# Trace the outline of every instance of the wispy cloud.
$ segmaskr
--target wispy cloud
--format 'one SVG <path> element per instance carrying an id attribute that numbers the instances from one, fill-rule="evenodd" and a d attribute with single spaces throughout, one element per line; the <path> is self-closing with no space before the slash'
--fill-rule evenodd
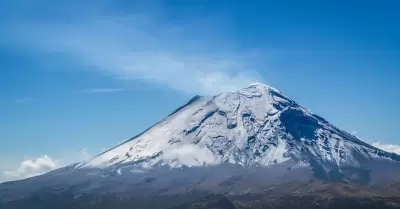
<path id="1" fill-rule="evenodd" d="M 373 142 L 372 145 L 376 147 L 385 151 L 395 153 L 400 155 L 400 145 L 392 144 L 383 143 L 378 141 L 379 142 Z"/>
<path id="2" fill-rule="evenodd" d="M 92 94 L 103 93 L 107 93 L 122 92 L 127 90 L 128 89 L 120 88 L 95 88 L 91 89 L 88 89 L 80 91 L 80 93 L 85 94 Z"/>
<path id="3" fill-rule="evenodd" d="M 83 161 L 89 160 L 92 156 L 85 147 L 84 149 L 81 150 L 79 154 L 80 154 L 80 159 Z"/>
<path id="4" fill-rule="evenodd" d="M 188 24 L 176 25 L 167 24 L 158 19 L 145 16 L 130 16 L 124 17 L 92 18 L 66 24 L 49 24 L 31 23 L 24 25 L 20 25 L 13 30 L 17 41 L 31 47 L 36 51 L 51 53 L 65 54 L 70 59 L 100 73 L 111 75 L 117 79 L 132 80 L 142 80 L 174 89 L 181 92 L 205 94 L 214 94 L 227 91 L 234 91 L 251 83 L 263 80 L 253 69 L 262 58 L 264 54 L 256 50 L 242 52 L 235 49 L 234 42 L 230 43 L 221 39 L 215 40 L 211 37 L 221 26 L 210 21 L 206 23 L 199 21 Z M 90 91 L 90 93 L 111 92 L 106 90 L 102 91 Z"/>
<path id="5" fill-rule="evenodd" d="M 25 98 L 20 98 L 15 100 L 16 103 L 22 103 L 29 102 L 34 100 L 34 98 L 30 97 L 23 97 Z"/>

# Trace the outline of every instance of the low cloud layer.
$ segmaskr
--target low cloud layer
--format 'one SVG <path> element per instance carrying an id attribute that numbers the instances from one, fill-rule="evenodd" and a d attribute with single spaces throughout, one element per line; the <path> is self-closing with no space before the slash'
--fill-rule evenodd
<path id="1" fill-rule="evenodd" d="M 220 159 L 216 159 L 212 152 L 207 148 L 199 148 L 198 146 L 187 144 L 188 145 L 177 146 L 167 150 L 166 149 L 163 155 L 161 155 L 162 160 L 166 162 L 178 162 L 182 163 L 182 164 L 190 167 L 193 166 L 200 166 L 205 164 L 208 165 L 216 164 L 220 163 Z"/>

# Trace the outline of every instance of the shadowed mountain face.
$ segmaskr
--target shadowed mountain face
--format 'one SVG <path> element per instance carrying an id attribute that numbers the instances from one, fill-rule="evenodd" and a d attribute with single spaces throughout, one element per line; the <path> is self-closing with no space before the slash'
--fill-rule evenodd
<path id="1" fill-rule="evenodd" d="M 274 88 L 259 83 L 255 83 L 244 89 L 234 92 L 220 94 L 209 98 L 196 96 L 185 105 L 179 108 L 166 118 L 135 137 L 85 162 L 78 163 L 34 178 L 0 184 L 0 201 L 25 201 L 31 197 L 46 197 L 66 194 L 74 202 L 84 197 L 104 198 L 104 196 L 123 198 L 157 197 L 169 195 L 188 195 L 195 191 L 201 193 L 216 193 L 231 196 L 240 196 L 252 194 L 264 194 L 271 191 L 282 196 L 291 194 L 312 196 L 321 192 L 347 196 L 351 194 L 378 196 L 391 196 L 399 194 L 400 159 L 398 155 L 380 150 L 335 127 L 324 119 L 298 104 Z M 247 208 L 238 206 L 230 200 L 221 199 L 220 203 L 235 208 Z M 330 182 L 328 186 L 322 186 L 324 182 Z"/>

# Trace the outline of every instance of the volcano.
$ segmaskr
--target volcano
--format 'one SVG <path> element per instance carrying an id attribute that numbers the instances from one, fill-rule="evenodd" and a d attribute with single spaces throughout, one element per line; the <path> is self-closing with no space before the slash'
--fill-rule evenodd
<path id="1" fill-rule="evenodd" d="M 87 161 L 74 164 L 33 178 L 0 184 L 0 200 L 7 202 L 22 202 L 34 196 L 45 197 L 61 194 L 69 194 L 74 201 L 83 197 L 93 196 L 116 195 L 120 198 L 161 197 L 176 195 L 202 194 L 245 195 L 267 193 L 282 196 L 290 194 L 311 195 L 318 195 L 322 192 L 329 195 L 360 196 L 400 196 L 400 156 L 379 149 L 336 127 L 323 118 L 303 107 L 276 89 L 261 83 L 253 83 L 246 88 L 209 97 L 196 96 L 187 103 L 173 112 L 164 119 L 131 139 L 100 154 Z"/>

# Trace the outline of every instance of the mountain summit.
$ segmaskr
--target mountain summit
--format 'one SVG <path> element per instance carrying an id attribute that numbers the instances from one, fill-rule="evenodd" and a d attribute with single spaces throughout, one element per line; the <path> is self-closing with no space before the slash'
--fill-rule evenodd
<path id="1" fill-rule="evenodd" d="M 286 188 L 295 188 L 298 193 L 319 192 L 318 188 L 324 191 L 333 191 L 337 194 L 337 188 L 326 188 L 328 184 L 317 182 L 333 182 L 340 183 L 340 188 L 344 187 L 344 191 L 349 191 L 349 185 L 362 185 L 369 189 L 350 188 L 368 195 L 400 194 L 400 156 L 393 153 L 389 153 L 374 147 L 358 139 L 354 136 L 334 126 L 324 119 L 303 107 L 276 89 L 261 83 L 254 83 L 243 89 L 233 92 L 222 93 L 212 97 L 197 96 L 162 120 L 138 135 L 127 141 L 96 156 L 88 161 L 74 164 L 37 177 L 19 181 L 0 184 L 0 200 L 10 200 L 45 194 L 71 194 L 75 196 L 99 194 L 117 194 L 125 196 L 138 196 L 182 194 L 190 194 L 195 191 L 230 194 L 254 193 L 269 191 L 292 194 L 292 190 Z"/>

